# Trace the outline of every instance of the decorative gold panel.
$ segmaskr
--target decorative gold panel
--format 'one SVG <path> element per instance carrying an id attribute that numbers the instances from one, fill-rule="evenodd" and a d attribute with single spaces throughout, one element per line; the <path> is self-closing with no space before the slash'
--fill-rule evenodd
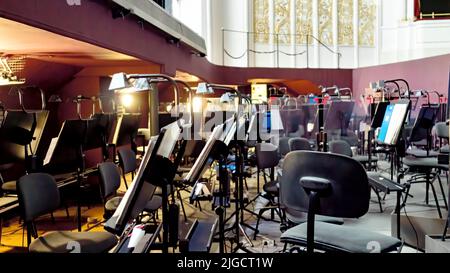
<path id="1" fill-rule="evenodd" d="M 318 39 L 323 43 L 328 45 L 332 45 L 333 43 L 332 17 L 332 0 L 319 0 L 318 3 L 319 25 L 319 35 Z"/>
<path id="2" fill-rule="evenodd" d="M 307 36 L 312 34 L 312 0 L 296 0 L 296 44 L 306 44 L 307 42 L 312 43 L 311 37 L 308 41 Z"/>
<path id="3" fill-rule="evenodd" d="M 291 42 L 290 23 L 290 8 L 291 0 L 274 0 L 274 9 L 275 17 L 274 15 L 275 24 L 274 29 L 276 34 L 278 34 L 278 40 L 280 44 L 288 44 Z M 273 41 L 276 43 L 276 39 Z"/>
<path id="4" fill-rule="evenodd" d="M 338 44 L 341 45 L 351 46 L 354 42 L 353 35 L 354 30 L 353 25 L 353 0 L 338 0 Z"/>
<path id="5" fill-rule="evenodd" d="M 358 12 L 359 16 L 359 26 L 358 41 L 360 46 L 369 46 L 373 47 L 375 44 L 375 29 L 377 8 L 376 7 L 376 0 L 359 0 L 358 4 L 359 8 Z"/>
<path id="6" fill-rule="evenodd" d="M 264 43 L 269 43 L 269 31 L 270 33 L 269 24 L 269 0 L 253 0 L 253 16 L 254 30 L 255 34 L 254 39 L 255 42 Z"/>

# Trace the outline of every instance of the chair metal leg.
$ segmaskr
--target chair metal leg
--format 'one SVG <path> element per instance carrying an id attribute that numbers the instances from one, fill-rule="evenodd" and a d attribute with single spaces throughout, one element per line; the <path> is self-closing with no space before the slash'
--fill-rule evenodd
<path id="1" fill-rule="evenodd" d="M 187 221 L 187 217 L 183 202 L 179 189 L 177 189 L 176 192 L 177 192 L 177 196 L 180 201 L 180 206 L 181 206 L 185 221 L 186 223 Z"/>
<path id="2" fill-rule="evenodd" d="M 123 178 L 126 189 L 128 189 L 127 181 L 125 175 L 126 174 L 123 174 Z"/>
<path id="3" fill-rule="evenodd" d="M 446 198 L 446 195 L 442 184 L 441 181 L 439 174 L 437 174 L 437 177 L 441 192 L 441 193 L 443 197 L 444 202 L 446 210 L 448 210 L 448 206 Z"/>
<path id="4" fill-rule="evenodd" d="M 442 214 L 438 199 L 435 189 L 433 184 L 430 184 L 432 191 L 435 201 L 439 216 L 439 218 L 442 218 Z"/>
<path id="5" fill-rule="evenodd" d="M 383 213 L 382 202 L 381 202 L 382 200 L 380 195 L 378 191 L 379 190 L 377 190 L 372 187 L 371 187 L 372 189 L 375 193 L 377 197 L 380 211 L 380 213 Z"/>

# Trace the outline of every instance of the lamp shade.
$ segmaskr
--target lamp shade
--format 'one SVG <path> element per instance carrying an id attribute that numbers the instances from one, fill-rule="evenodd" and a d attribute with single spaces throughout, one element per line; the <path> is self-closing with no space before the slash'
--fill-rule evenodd
<path id="1" fill-rule="evenodd" d="M 117 73 L 112 76 L 112 79 L 109 88 L 110 91 L 114 91 L 120 93 L 127 93 L 138 92 L 152 89 L 148 80 L 143 74 L 142 76 L 138 75 L 127 75 L 124 73 Z"/>
<path id="2" fill-rule="evenodd" d="M 207 83 L 199 83 L 197 87 L 196 94 L 213 94 L 214 92 L 213 88 L 207 85 Z"/>
<path id="3" fill-rule="evenodd" d="M 131 87 L 130 83 L 128 81 L 127 77 L 125 73 L 117 73 L 112 76 L 112 79 L 109 86 L 109 90 L 111 91 L 115 91 Z"/>

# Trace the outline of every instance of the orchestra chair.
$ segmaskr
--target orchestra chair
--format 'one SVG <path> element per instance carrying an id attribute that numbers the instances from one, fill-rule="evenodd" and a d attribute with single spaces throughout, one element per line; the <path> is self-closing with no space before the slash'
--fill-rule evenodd
<path id="1" fill-rule="evenodd" d="M 271 210 L 271 220 L 275 222 L 274 217 L 275 211 L 281 219 L 281 214 L 279 209 L 279 205 L 276 199 L 278 198 L 279 192 L 278 181 L 275 180 L 275 168 L 279 163 L 279 158 L 277 146 L 270 143 L 258 143 L 255 148 L 257 168 L 257 178 L 259 182 L 260 173 L 262 170 L 264 182 L 263 190 L 266 194 L 259 193 L 257 197 L 260 196 L 266 198 L 269 202 L 266 206 L 260 209 L 258 213 L 254 236 L 255 240 L 258 232 L 259 232 L 258 227 L 259 227 L 260 219 L 270 220 L 269 219 L 263 218 L 262 214 L 266 211 Z M 267 179 L 266 169 L 270 169 L 270 180 Z"/>
<path id="2" fill-rule="evenodd" d="M 289 206 L 289 199 L 286 200 L 290 195 L 283 194 L 283 192 L 290 191 L 290 187 L 295 187 L 298 185 L 292 185 L 292 183 L 297 183 L 298 178 L 292 176 L 292 171 L 295 167 L 297 157 L 291 156 L 287 156 L 286 160 L 283 164 L 281 172 L 282 175 L 278 177 L 279 183 L 279 204 L 282 214 L 282 219 L 281 223 L 280 228 L 282 232 L 286 231 L 288 228 L 307 222 L 307 214 L 303 210 L 299 210 L 294 206 Z M 321 221 L 337 225 L 341 225 L 344 224 L 344 220 L 342 218 L 330 217 L 320 215 L 316 215 L 316 221 Z M 300 195 L 299 198 L 303 198 Z"/>
<path id="3" fill-rule="evenodd" d="M 305 150 L 312 150 L 311 144 L 310 143 L 308 139 L 304 138 L 297 137 L 295 138 L 291 138 L 289 141 L 289 143 L 290 151 Z"/>
<path id="4" fill-rule="evenodd" d="M 30 252 L 51 253 L 68 253 L 75 250 L 84 253 L 100 253 L 107 252 L 117 244 L 117 238 L 113 234 L 106 232 L 84 232 L 56 231 L 48 232 L 39 237 L 34 221 L 39 217 L 56 210 L 60 205 L 60 194 L 55 180 L 51 175 L 43 173 L 33 173 L 21 177 L 18 181 L 18 193 L 20 210 L 27 230 L 27 235 L 28 249 Z M 70 245 L 74 243 L 78 245 L 80 249 L 73 249 Z"/>
<path id="5" fill-rule="evenodd" d="M 119 171 L 116 165 L 112 162 L 105 162 L 100 164 L 99 163 L 100 183 L 100 187 L 101 197 L 103 201 L 104 207 L 104 219 L 108 219 L 112 216 L 119 205 L 123 197 L 117 196 L 117 190 L 119 189 L 121 180 Z M 150 201 L 148 201 L 144 209 L 144 211 L 152 215 L 152 219 L 156 222 L 156 218 L 158 209 L 162 207 L 162 197 L 155 195 L 153 195 Z"/>
<path id="6" fill-rule="evenodd" d="M 341 140 L 334 140 L 329 142 L 329 151 L 332 153 L 344 155 L 350 157 L 351 157 L 363 165 L 363 166 L 368 167 L 369 162 L 369 158 L 368 155 L 357 155 L 353 156 L 353 153 L 350 145 L 347 141 Z M 377 164 L 378 160 L 375 156 L 371 158 L 371 163 L 374 164 L 371 168 L 377 169 Z"/>
<path id="7" fill-rule="evenodd" d="M 285 164 L 280 184 L 280 193 L 283 197 L 285 205 L 307 213 L 307 222 L 288 229 L 281 236 L 281 242 L 285 244 L 284 249 L 286 251 L 288 244 L 295 245 L 295 250 L 299 247 L 306 247 L 309 254 L 315 251 L 365 253 L 374 251 L 383 253 L 401 250 L 402 242 L 396 238 L 358 228 L 332 224 L 316 220 L 316 215 L 347 218 L 358 218 L 363 216 L 368 212 L 370 199 L 370 187 L 365 169 L 359 162 L 349 157 L 337 154 L 309 151 L 293 151 L 286 156 Z"/>
<path id="8" fill-rule="evenodd" d="M 134 179 L 134 175 L 136 170 L 138 166 L 137 165 L 136 154 L 130 149 L 121 149 L 118 151 L 119 161 L 119 165 L 122 171 L 122 175 L 126 188 L 127 189 L 128 189 L 128 185 L 126 177 L 127 174 L 131 173 L 132 180 Z"/>

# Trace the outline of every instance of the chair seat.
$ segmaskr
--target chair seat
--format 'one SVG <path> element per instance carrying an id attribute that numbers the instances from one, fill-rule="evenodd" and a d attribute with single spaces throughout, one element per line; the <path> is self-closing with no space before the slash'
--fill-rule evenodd
<path id="1" fill-rule="evenodd" d="M 369 161 L 369 157 L 366 155 L 357 155 L 352 158 L 359 162 L 365 164 L 363 163 L 368 163 Z M 373 157 L 371 157 L 371 162 L 377 162 L 379 158 L 371 156 Z"/>
<path id="2" fill-rule="evenodd" d="M 4 182 L 1 187 L 3 191 L 8 192 L 15 192 L 13 193 L 17 192 L 17 182 L 15 181 L 6 181 L 8 182 Z"/>
<path id="3" fill-rule="evenodd" d="M 152 199 L 148 201 L 146 205 L 144 210 L 148 212 L 150 212 L 158 210 L 162 205 L 162 197 L 160 196 L 153 195 Z"/>
<path id="4" fill-rule="evenodd" d="M 264 184 L 263 186 L 263 190 L 268 193 L 270 194 L 277 195 L 279 191 L 278 181 L 271 181 L 269 182 Z"/>
<path id="5" fill-rule="evenodd" d="M 122 197 L 114 197 L 110 199 L 105 203 L 105 210 L 110 211 L 115 211 L 119 205 L 122 199 Z"/>
<path id="6" fill-rule="evenodd" d="M 409 155 L 419 158 L 436 157 L 438 156 L 439 152 L 435 151 L 432 150 L 428 152 L 428 155 L 426 150 L 420 149 L 414 148 L 416 149 L 410 149 L 406 150 L 406 154 Z"/>
<path id="7" fill-rule="evenodd" d="M 438 168 L 444 170 L 448 170 L 449 167 L 448 164 L 440 164 L 438 163 L 438 159 L 436 157 L 424 158 L 420 158 L 409 156 L 408 156 L 403 159 L 403 163 L 408 166 L 414 168 Z"/>
<path id="8" fill-rule="evenodd" d="M 75 242 L 80 244 L 80 253 L 101 253 L 106 252 L 113 248 L 117 243 L 117 238 L 109 232 L 81 232 L 59 231 L 53 231 L 45 234 L 32 242 L 29 247 L 30 252 L 49 253 L 68 253 L 72 251 L 72 248 L 67 245 L 71 242 Z"/>
<path id="9" fill-rule="evenodd" d="M 369 253 L 373 251 L 370 242 L 376 242 L 379 246 L 379 252 L 389 252 L 394 251 L 402 245 L 401 241 L 393 237 L 370 231 L 346 226 L 342 226 L 321 222 L 315 222 L 315 248 L 327 251 L 334 251 L 356 253 Z M 281 241 L 287 243 L 291 243 L 306 246 L 307 242 L 307 224 L 305 223 L 289 229 L 281 235 Z"/>
<path id="10" fill-rule="evenodd" d="M 445 145 L 441 147 L 440 150 L 441 153 L 448 153 L 446 154 L 450 153 L 450 150 L 449 145 Z"/>

